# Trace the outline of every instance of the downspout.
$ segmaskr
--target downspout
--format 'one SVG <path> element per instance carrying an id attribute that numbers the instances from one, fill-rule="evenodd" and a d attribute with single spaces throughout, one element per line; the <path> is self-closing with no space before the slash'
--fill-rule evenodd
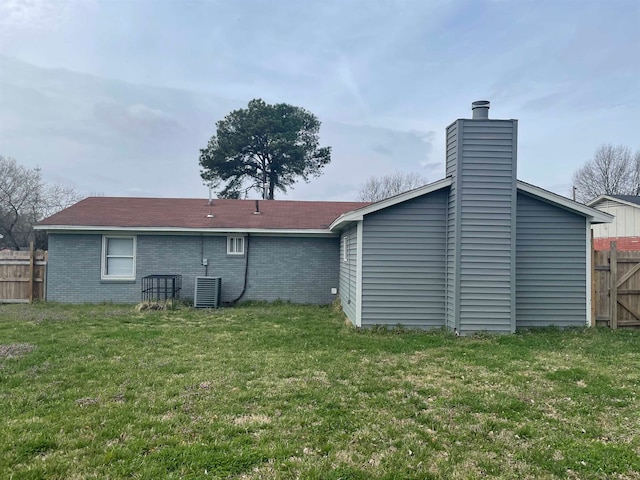
<path id="1" fill-rule="evenodd" d="M 243 288 L 239 296 L 230 302 L 227 303 L 230 305 L 232 305 L 238 302 L 242 298 L 245 293 L 247 287 L 248 279 L 248 272 L 249 250 L 249 243 L 250 234 L 247 234 L 246 240 L 245 251 L 245 260 L 244 275 L 244 279 Z"/>

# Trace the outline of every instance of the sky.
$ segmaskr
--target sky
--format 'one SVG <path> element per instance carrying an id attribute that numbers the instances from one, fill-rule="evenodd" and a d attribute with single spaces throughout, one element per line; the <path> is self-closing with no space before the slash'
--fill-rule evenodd
<path id="1" fill-rule="evenodd" d="M 321 146 L 332 146 L 332 161 L 321 177 L 299 183 L 278 198 L 305 200 L 355 200 L 359 186 L 370 177 L 396 172 L 418 172 L 431 182 L 444 177 L 444 131 L 453 120 L 471 117 L 471 101 L 490 100 L 490 118 L 519 119 L 518 178 L 563 195 L 570 195 L 572 173 L 592 157 L 598 146 L 607 142 L 640 149 L 640 1 L 496 0 L 212 0 L 208 1 L 138 0 L 0 0 L 0 154 L 28 167 L 39 166 L 46 181 L 71 186 L 83 195 L 181 197 L 205 197 L 209 194 L 200 177 L 199 152 L 215 132 L 215 122 L 254 98 L 300 106 L 319 117 Z"/>

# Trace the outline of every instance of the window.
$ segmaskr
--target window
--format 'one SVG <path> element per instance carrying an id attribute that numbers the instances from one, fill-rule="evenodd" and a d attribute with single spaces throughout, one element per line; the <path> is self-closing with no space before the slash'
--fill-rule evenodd
<path id="1" fill-rule="evenodd" d="M 227 255 L 244 255 L 244 237 L 240 236 L 235 236 L 233 237 L 227 237 Z"/>
<path id="2" fill-rule="evenodd" d="M 135 280 L 135 271 L 136 237 L 132 236 L 103 236 L 102 247 L 102 267 L 101 278 L 112 280 Z"/>
<path id="3" fill-rule="evenodd" d="M 349 250 L 348 241 L 348 237 L 349 236 L 345 235 L 342 240 L 342 261 L 347 262 L 349 258 L 349 254 L 348 256 Z"/>

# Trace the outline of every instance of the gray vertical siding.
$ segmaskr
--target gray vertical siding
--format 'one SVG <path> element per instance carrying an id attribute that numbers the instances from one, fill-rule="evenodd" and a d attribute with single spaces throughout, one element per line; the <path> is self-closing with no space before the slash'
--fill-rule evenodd
<path id="1" fill-rule="evenodd" d="M 100 279 L 102 235 L 84 234 L 50 234 L 47 294 L 48 300 L 73 303 L 98 302 L 135 303 L 140 301 L 141 277 L 152 274 L 179 274 L 183 276 L 182 298 L 193 298 L 195 277 L 205 275 L 222 277 L 222 301 L 226 302 L 236 299 L 242 291 L 244 280 L 245 257 L 226 255 L 226 236 L 137 235 L 136 280 L 131 282 L 105 281 Z M 338 286 L 339 275 L 335 255 L 338 238 L 251 236 L 248 241 L 249 257 L 248 282 L 243 300 L 287 300 L 297 303 L 326 304 L 336 298 L 329 292 Z M 208 259 L 208 269 L 200 264 L 203 257 Z"/>
<path id="2" fill-rule="evenodd" d="M 450 148 L 457 148 L 457 163 L 453 173 L 455 185 L 452 190 L 455 197 L 454 216 L 456 249 L 455 253 L 453 287 L 454 308 L 457 309 L 457 325 L 461 334 L 480 330 L 500 332 L 512 332 L 515 328 L 515 240 L 516 178 L 516 148 L 517 120 L 457 120 L 457 141 L 450 142 Z"/>
<path id="3" fill-rule="evenodd" d="M 339 258 L 340 280 L 339 292 L 343 310 L 352 323 L 356 325 L 357 291 L 357 228 L 355 223 L 344 230 L 341 235 L 340 240 Z M 348 261 L 343 261 L 343 238 L 347 237 Z"/>
<path id="4" fill-rule="evenodd" d="M 443 189 L 365 216 L 363 221 L 362 314 L 362 326 L 402 324 L 407 327 L 422 328 L 443 327 L 445 315 L 445 271 L 447 190 Z"/>
<path id="5" fill-rule="evenodd" d="M 519 192 L 517 208 L 517 249 L 516 268 L 517 328 L 523 328 L 555 325 L 560 327 L 573 326 L 584 326 L 586 322 L 586 224 L 585 218 L 531 197 Z"/>

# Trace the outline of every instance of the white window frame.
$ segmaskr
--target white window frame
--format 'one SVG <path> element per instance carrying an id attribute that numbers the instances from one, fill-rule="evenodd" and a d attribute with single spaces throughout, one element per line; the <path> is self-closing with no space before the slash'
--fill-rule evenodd
<path id="1" fill-rule="evenodd" d="M 102 238 L 101 271 L 101 280 L 117 280 L 128 281 L 135 280 L 136 276 L 137 238 L 135 235 L 103 235 Z M 109 239 L 131 239 L 133 243 L 133 251 L 132 256 L 120 256 L 120 258 L 132 258 L 133 265 L 132 268 L 132 275 L 122 276 L 107 274 L 107 245 Z"/>
<path id="2" fill-rule="evenodd" d="M 342 242 L 343 248 L 342 258 L 343 262 L 348 262 L 349 260 L 349 239 L 348 235 L 344 235 L 343 238 Z"/>
<path id="3" fill-rule="evenodd" d="M 227 236 L 227 255 L 243 256 L 245 253 L 245 236 Z"/>

